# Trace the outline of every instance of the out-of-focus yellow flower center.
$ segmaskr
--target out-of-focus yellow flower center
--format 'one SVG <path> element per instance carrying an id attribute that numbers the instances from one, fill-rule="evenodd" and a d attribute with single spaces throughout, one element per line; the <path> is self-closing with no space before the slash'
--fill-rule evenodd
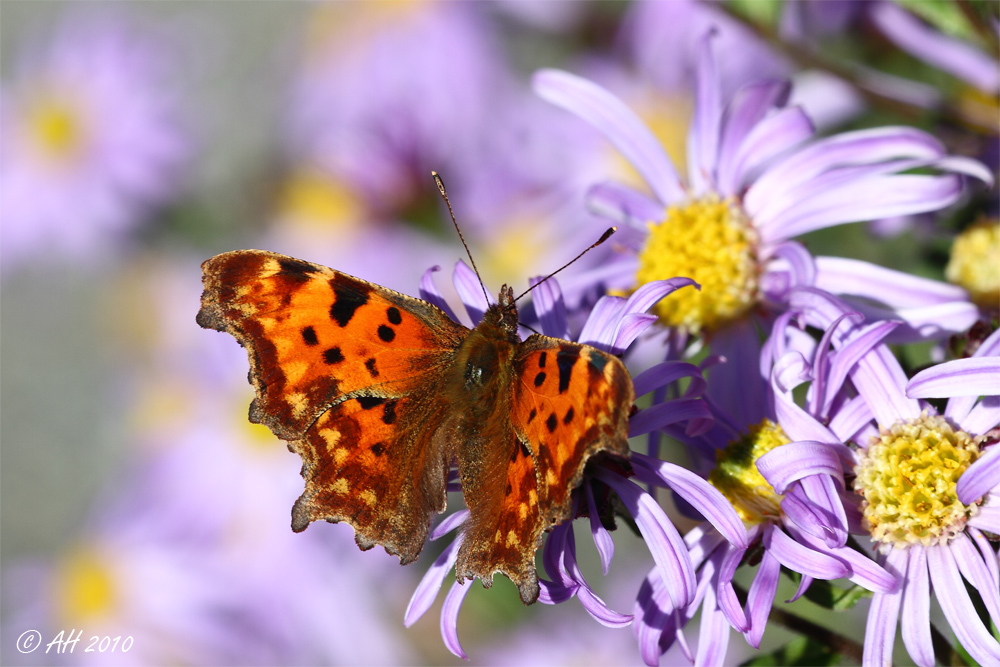
<path id="1" fill-rule="evenodd" d="M 863 453 L 856 468 L 855 491 L 863 497 L 862 506 L 865 524 L 873 540 L 882 544 L 905 548 L 912 544 L 933 545 L 946 543 L 963 530 L 967 519 L 976 513 L 977 505 L 965 506 L 958 500 L 955 489 L 959 478 L 978 456 L 982 436 L 975 438 L 960 430 L 954 430 L 943 417 L 929 415 L 925 412 L 920 417 L 897 422 L 888 429 L 883 428 Z"/>
<path id="2" fill-rule="evenodd" d="M 681 290 L 658 303 L 654 311 L 666 325 L 686 328 L 690 332 L 712 331 L 740 317 L 752 307 L 757 299 L 759 272 L 756 254 L 757 236 L 747 217 L 735 202 L 711 195 L 682 206 L 669 206 L 662 222 L 649 224 L 650 234 L 640 255 L 636 278 L 639 285 L 655 280 L 682 277 L 691 278 L 701 284 L 701 290 Z"/>
<path id="3" fill-rule="evenodd" d="M 82 129 L 80 119 L 75 109 L 60 100 L 51 99 L 38 102 L 29 112 L 29 125 L 34 142 L 40 153 L 48 158 L 63 159 L 70 157 L 78 150 L 82 142 Z"/>
<path id="4" fill-rule="evenodd" d="M 364 218 L 364 205 L 359 197 L 345 184 L 316 171 L 308 169 L 302 169 L 292 174 L 285 184 L 279 204 L 281 216 L 295 224 L 307 228 L 340 227 L 356 224 Z"/>
<path id="5" fill-rule="evenodd" d="M 946 271 L 946 277 L 949 281 L 966 289 L 975 303 L 981 307 L 995 309 L 1000 307 L 1000 220 L 983 219 L 967 229 L 955 239 Z"/>
<path id="6" fill-rule="evenodd" d="M 246 402 L 240 401 L 239 410 L 235 412 L 236 423 L 240 441 L 246 445 L 252 452 L 273 452 L 279 443 L 275 435 L 264 425 L 250 422 L 247 417 Z"/>
<path id="7" fill-rule="evenodd" d="M 64 621 L 71 623 L 85 622 L 108 614 L 114 606 L 116 599 L 116 582 L 109 564 L 97 553 L 89 549 L 83 548 L 70 553 L 62 563 L 56 577 L 56 591 L 58 606 Z"/>
<path id="8" fill-rule="evenodd" d="M 709 473 L 708 481 L 727 498 L 743 521 L 754 524 L 780 517 L 780 503 L 783 496 L 776 493 L 759 471 L 756 465 L 757 459 L 777 447 L 791 442 L 780 426 L 766 418 L 760 423 L 749 428 L 742 438 L 729 444 L 725 449 L 717 451 L 717 466 Z"/>

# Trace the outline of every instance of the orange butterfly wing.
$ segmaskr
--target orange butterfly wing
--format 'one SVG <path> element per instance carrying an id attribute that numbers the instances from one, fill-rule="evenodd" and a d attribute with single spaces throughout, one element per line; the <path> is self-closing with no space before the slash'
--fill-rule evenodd
<path id="1" fill-rule="evenodd" d="M 446 478 L 452 455 L 431 437 L 447 417 L 447 405 L 438 401 L 434 390 L 467 331 L 430 304 L 318 265 L 270 252 L 247 250 L 221 254 L 203 263 L 204 294 L 197 322 L 203 327 L 230 333 L 247 349 L 256 396 L 250 407 L 250 421 L 265 424 L 302 457 L 306 490 L 293 508 L 293 529 L 301 531 L 313 520 L 347 521 L 355 528 L 358 544 L 366 549 L 379 542 L 406 562 L 415 559 L 421 550 L 431 514 L 444 510 Z"/>
<path id="2" fill-rule="evenodd" d="M 466 535 L 458 556 L 457 573 L 460 578 L 479 576 L 487 585 L 495 571 L 505 574 L 517 585 L 524 603 L 535 601 L 539 591 L 533 556 L 544 531 L 571 517 L 571 491 L 580 484 L 587 460 L 601 450 L 627 457 L 628 415 L 634 399 L 633 385 L 621 361 L 592 347 L 535 334 L 515 347 L 511 365 L 509 401 L 498 409 L 507 411 L 506 430 L 490 437 L 495 444 L 492 451 L 480 455 L 475 467 L 484 471 L 479 477 L 463 474 L 463 489 L 472 513 Z M 463 463 L 476 455 L 463 452 L 460 456 Z M 467 479 L 476 485 L 470 489 Z"/>

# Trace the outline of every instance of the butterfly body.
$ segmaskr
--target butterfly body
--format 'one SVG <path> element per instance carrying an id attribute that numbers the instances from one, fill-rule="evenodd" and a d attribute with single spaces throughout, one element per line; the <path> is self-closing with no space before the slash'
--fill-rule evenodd
<path id="1" fill-rule="evenodd" d="M 627 456 L 627 418 L 634 396 L 629 376 L 618 359 L 592 347 L 535 334 L 520 341 L 512 291 L 506 285 L 477 326 L 468 330 L 431 304 L 317 265 L 265 251 L 236 251 L 216 256 L 203 264 L 204 290 L 198 324 L 230 333 L 247 349 L 255 394 L 249 419 L 266 425 L 302 458 L 305 490 L 292 509 L 292 528 L 299 532 L 318 519 L 351 524 L 362 550 L 380 544 L 405 564 L 416 559 L 423 547 L 433 515 L 445 511 L 449 468 L 457 461 L 463 494 L 470 512 L 455 571 L 460 579 L 479 577 L 488 587 L 495 572 L 506 574 L 518 587 L 524 603 L 534 602 L 539 592 L 533 557 L 544 531 L 571 516 L 571 492 L 581 482 L 586 461 L 599 451 Z"/>

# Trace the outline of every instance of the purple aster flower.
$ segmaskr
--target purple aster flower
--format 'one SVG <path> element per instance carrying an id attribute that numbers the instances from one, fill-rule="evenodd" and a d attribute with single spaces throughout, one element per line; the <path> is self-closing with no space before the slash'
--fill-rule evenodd
<path id="1" fill-rule="evenodd" d="M 884 323 L 848 341 L 842 350 L 831 353 L 827 348 L 839 320 L 832 325 L 818 345 L 788 325 L 792 319 L 790 313 L 779 317 L 760 364 L 768 369 L 777 357 L 768 385 L 754 372 L 748 372 L 740 390 L 724 396 L 731 406 L 713 401 L 714 428 L 694 436 L 672 426 L 663 430 L 688 446 L 695 460 L 695 469 L 723 494 L 747 527 L 748 546 L 760 546 L 764 552 L 750 588 L 745 609 L 738 602 L 731 579 L 747 553 L 747 547 L 734 544 L 706 521 L 685 535 L 685 543 L 697 575 L 697 596 L 686 606 L 674 605 L 668 591 L 655 576 L 648 577 L 636 602 L 634 629 L 645 664 L 657 665 L 661 654 L 678 641 L 687 657 L 696 665 L 723 664 L 731 627 L 742 633 L 751 646 L 758 648 L 772 607 L 781 566 L 803 575 L 792 601 L 804 594 L 814 579 L 845 578 L 871 591 L 888 593 L 896 589 L 895 577 L 847 545 L 848 517 L 839 496 L 845 489 L 842 460 L 845 454 L 838 438 L 821 424 L 828 405 L 839 402 L 843 377 L 859 357 L 884 337 L 896 325 Z M 755 416 L 742 409 L 743 422 L 728 413 L 750 391 L 768 394 L 767 407 Z M 698 649 L 692 652 L 682 630 L 701 609 Z M 806 409 L 796 406 L 790 395 L 795 385 L 807 381 L 812 383 Z M 722 361 L 711 356 L 706 364 Z M 656 461 L 637 455 L 641 462 Z"/>
<path id="2" fill-rule="evenodd" d="M 627 463 L 596 460 L 587 470 L 582 485 L 573 493 L 574 516 L 586 517 L 606 575 L 614 552 L 614 544 L 606 525 L 614 517 L 607 500 L 613 491 L 634 519 L 656 564 L 653 575 L 663 581 L 678 606 L 688 604 L 695 595 L 694 574 L 689 566 L 681 537 L 653 496 L 633 482 Z M 628 298 L 602 297 L 575 339 L 614 354 L 622 354 L 657 318 L 644 312 L 676 289 L 695 284 L 687 278 L 650 282 Z M 610 628 L 628 625 L 633 617 L 611 610 L 589 585 L 577 562 L 572 520 L 559 525 L 549 533 L 542 553 L 546 571 L 552 579 L 540 579 L 539 602 L 556 605 L 576 596 L 591 617 Z M 637 436 L 671 424 L 687 422 L 692 433 L 710 426 L 710 417 L 700 398 L 705 387 L 695 366 L 681 362 L 669 362 L 635 377 L 636 392 L 642 394 L 660 389 L 680 379 L 692 376 L 695 380 L 682 398 L 637 412 L 630 421 L 630 436 Z M 640 467 L 650 468 L 647 477 L 662 487 L 672 488 L 700 510 L 725 538 L 745 548 L 745 529 L 723 496 L 701 479 L 676 465 L 644 459 L 631 461 L 638 477 Z M 461 533 L 441 552 L 415 591 L 403 622 L 409 627 L 429 609 L 448 573 L 453 569 L 463 537 Z M 552 278 L 534 289 L 534 309 L 543 334 L 564 338 L 570 337 L 567 313 L 557 282 Z M 441 630 L 445 644 L 456 656 L 466 657 L 457 637 L 457 617 L 462 602 L 470 587 L 455 581 L 448 592 L 442 609 Z M 479 320 L 488 305 L 473 272 L 462 262 L 457 263 L 453 282 L 473 323 Z M 430 532 L 430 539 L 437 539 L 461 526 L 469 516 L 464 509 L 445 518 Z M 428 271 L 421 285 L 421 296 L 452 314 L 432 282 L 432 271 Z M 450 490 L 459 490 L 456 483 Z"/>
<path id="3" fill-rule="evenodd" d="M 167 47 L 122 20 L 75 17 L 65 22 L 47 43 L 25 51 L 12 77 L 3 82 L 0 106 L 0 210 L 3 231 L 2 258 L 6 265 L 32 254 L 58 252 L 80 257 L 95 253 L 148 217 L 152 208 L 167 201 L 178 192 L 180 169 L 190 151 L 189 140 L 179 124 L 179 104 L 175 94 Z"/>
<path id="4" fill-rule="evenodd" d="M 723 101 L 710 32 L 700 43 L 695 114 L 688 138 L 688 178 L 683 180 L 653 135 L 619 99 L 590 81 L 557 70 L 542 70 L 533 76 L 537 94 L 587 120 L 605 135 L 641 173 L 653 196 L 612 184 L 595 185 L 590 194 L 591 208 L 634 228 L 637 241 L 619 260 L 592 272 L 593 282 L 628 291 L 649 281 L 683 274 L 702 284 L 701 292 L 677 295 L 655 307 L 662 322 L 685 335 L 703 332 L 710 337 L 713 351 L 730 359 L 756 359 L 760 348 L 749 317 L 783 311 L 790 287 L 826 281 L 827 261 L 817 261 L 793 238 L 803 233 L 845 223 L 936 210 L 959 200 L 966 173 L 988 182 L 991 174 L 975 160 L 947 156 L 941 143 L 924 132 L 906 127 L 875 128 L 813 140 L 813 125 L 801 109 L 784 105 L 790 88 L 783 82 L 764 81 L 742 88 L 727 105 Z M 939 337 L 969 327 L 978 313 L 960 289 L 922 282 L 866 263 L 838 262 L 838 276 L 853 276 L 844 293 L 870 300 L 907 323 L 893 331 L 895 341 Z M 935 172 L 927 174 L 907 173 L 919 168 Z"/>
<path id="5" fill-rule="evenodd" d="M 996 446 L 1000 409 L 1000 332 L 995 332 L 980 345 L 972 357 L 935 365 L 908 380 L 890 350 L 882 343 L 867 351 L 846 374 L 858 395 L 831 410 L 829 424 L 841 443 L 854 443 L 855 448 L 839 450 L 851 458 L 861 533 L 869 535 L 880 562 L 903 583 L 896 591 L 876 591 L 868 616 L 864 658 L 865 665 L 886 665 L 891 659 L 897 623 L 900 619 L 902 639 L 911 658 L 922 667 L 935 664 L 929 610 L 932 592 L 953 632 L 966 651 L 980 664 L 1000 663 L 1000 644 L 977 613 L 967 585 L 979 596 L 993 624 L 1000 623 L 1000 593 L 996 550 L 982 532 L 997 534 L 1000 529 L 1000 449 Z M 792 301 L 811 324 L 820 326 L 841 319 L 850 307 L 834 297 L 809 288 L 793 292 Z M 831 341 L 843 355 L 848 339 L 860 337 L 874 326 L 851 322 L 835 331 Z M 943 414 L 920 398 L 949 398 Z"/>

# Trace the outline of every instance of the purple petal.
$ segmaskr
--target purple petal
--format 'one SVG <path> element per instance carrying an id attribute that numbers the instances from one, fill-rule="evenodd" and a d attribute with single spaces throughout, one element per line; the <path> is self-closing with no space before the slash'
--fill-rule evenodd
<path id="1" fill-rule="evenodd" d="M 655 570 L 643 580 L 634 607 L 636 621 L 632 627 L 639 645 L 640 654 L 645 664 L 656 667 L 664 650 L 664 642 L 668 645 L 673 642 L 673 636 L 676 631 L 678 614 L 673 607 L 661 578 Z"/>
<path id="2" fill-rule="evenodd" d="M 594 542 L 600 557 L 602 568 L 602 573 L 607 576 L 612 558 L 614 554 L 614 543 L 608 530 L 602 525 L 590 485 L 586 485 L 585 492 L 592 535 Z"/>
<path id="3" fill-rule="evenodd" d="M 874 416 L 868 404 L 863 397 L 859 396 L 847 401 L 836 413 L 830 421 L 829 428 L 837 437 L 839 442 L 847 442 L 853 439 L 860 429 L 870 423 Z"/>
<path id="4" fill-rule="evenodd" d="M 667 204 L 683 199 L 686 195 L 674 166 L 660 143 L 644 123 L 619 99 L 608 91 L 594 83 L 566 72 L 552 69 L 541 69 L 532 76 L 532 88 L 540 97 L 577 115 L 592 125 L 608 138 L 641 175 L 662 203 Z"/>
<path id="5" fill-rule="evenodd" d="M 987 567 L 980 553 L 964 533 L 960 533 L 949 544 L 961 574 L 979 593 L 991 618 L 1000 620 L 1000 591 L 996 585 L 991 572 Z M 994 564 L 997 560 L 996 553 L 988 557 Z"/>
<path id="6" fill-rule="evenodd" d="M 791 286 L 810 286 L 815 283 L 817 270 L 812 256 L 801 243 L 793 241 L 784 241 L 774 246 L 773 255 L 787 263 L 792 277 Z M 776 268 L 780 270 L 780 263 Z"/>
<path id="7" fill-rule="evenodd" d="M 536 314 L 539 319 L 542 334 L 556 338 L 569 339 L 569 329 L 566 308 L 558 282 L 553 277 L 540 284 L 541 277 L 530 280 L 532 288 L 532 298 Z"/>
<path id="8" fill-rule="evenodd" d="M 617 628 L 625 627 L 631 624 L 634 616 L 622 614 L 611 609 L 595 594 L 586 586 L 580 586 L 577 596 L 584 608 L 593 618 L 606 627 Z"/>
<path id="9" fill-rule="evenodd" d="M 702 607 L 702 613 L 700 621 L 697 655 L 694 661 L 696 665 L 717 666 L 722 667 L 728 647 L 730 631 L 730 626 L 724 613 L 719 609 L 716 598 L 716 592 L 710 585 L 707 589 Z"/>
<path id="10" fill-rule="evenodd" d="M 624 316 L 618 325 L 614 341 L 607 350 L 610 354 L 621 355 L 636 339 L 659 319 L 656 315 L 644 313 L 632 313 Z"/>
<path id="11" fill-rule="evenodd" d="M 937 599 L 956 638 L 970 655 L 981 664 L 1000 664 L 1000 643 L 990 634 L 981 621 L 969 596 L 949 546 L 933 546 L 927 548 L 927 557 L 931 580 Z"/>
<path id="12" fill-rule="evenodd" d="M 993 357 L 1000 356 L 1000 328 L 998 330 L 992 333 L 986 340 L 981 343 L 979 347 L 973 355 L 973 358 L 986 357 Z"/>
<path id="13" fill-rule="evenodd" d="M 967 416 L 960 420 L 958 424 L 965 432 L 983 434 L 995 428 L 1000 422 L 1000 396 L 985 396 L 974 406 Z"/>
<path id="14" fill-rule="evenodd" d="M 727 362 L 713 367 L 708 374 L 708 394 L 739 425 L 758 423 L 768 414 L 766 382 L 765 378 L 759 376 L 759 361 L 762 345 L 752 318 L 744 318 L 715 333 L 712 339 L 712 352 L 725 358 Z"/>
<path id="15" fill-rule="evenodd" d="M 824 426 L 797 404 L 792 395 L 792 389 L 811 379 L 808 365 L 798 352 L 789 352 L 775 363 L 771 384 L 773 388 L 774 408 L 778 421 L 785 433 L 793 440 L 813 441 L 830 443 L 837 442 L 836 437 Z"/>
<path id="16" fill-rule="evenodd" d="M 753 176 L 775 159 L 799 146 L 812 137 L 815 132 L 814 123 L 801 107 L 795 106 L 779 110 L 763 120 L 756 126 L 740 147 L 735 157 L 731 171 L 733 180 L 728 183 L 728 187 L 720 184 L 720 192 L 726 194 L 736 194 L 749 183 Z"/>
<path id="17" fill-rule="evenodd" d="M 1000 563 L 998 563 L 997 555 L 987 539 L 982 534 L 979 530 L 973 527 L 967 527 L 966 533 L 975 543 L 979 549 L 984 562 L 989 572 L 993 587 L 1000 590 Z"/>
<path id="18" fill-rule="evenodd" d="M 675 608 L 683 608 L 692 601 L 696 587 L 695 576 L 684 543 L 676 529 L 653 497 L 631 482 L 604 468 L 597 468 L 595 476 L 616 491 L 635 521 L 659 570 Z"/>
<path id="19" fill-rule="evenodd" d="M 543 550 L 543 562 L 546 572 L 555 579 L 555 583 L 575 592 L 577 585 L 564 566 L 564 558 L 567 547 L 568 536 L 572 530 L 572 522 L 566 522 L 555 527 L 550 534 Z"/>
<path id="20" fill-rule="evenodd" d="M 590 188 L 586 195 L 587 208 L 593 213 L 623 224 L 630 225 L 648 234 L 647 223 L 662 220 L 665 214 L 664 205 L 627 187 L 612 183 L 601 183 Z"/>
<path id="21" fill-rule="evenodd" d="M 699 40 L 696 70 L 696 84 L 694 117 L 688 134 L 687 153 L 689 164 L 689 180 L 694 194 L 700 196 L 707 190 L 715 190 L 715 171 L 717 160 L 722 107 L 719 75 L 712 47 L 712 41 L 718 33 L 713 27 Z"/>
<path id="22" fill-rule="evenodd" d="M 800 479 L 799 486 L 791 488 L 790 493 L 796 494 L 801 492 L 806 500 L 816 508 L 823 520 L 822 524 L 816 527 L 818 536 L 831 548 L 845 546 L 848 530 L 846 513 L 839 493 L 844 490 L 844 481 L 840 476 L 817 475 Z"/>
<path id="23" fill-rule="evenodd" d="M 892 664 L 892 653 L 902 595 L 902 587 L 891 593 L 874 593 L 867 619 L 864 642 L 863 659 L 863 667 L 882 667 Z M 887 568 L 902 575 L 906 573 L 908 558 L 908 550 L 892 549 L 887 558 Z"/>
<path id="24" fill-rule="evenodd" d="M 927 25 L 914 15 L 894 3 L 877 3 L 872 5 L 868 12 L 870 18 L 886 37 L 902 49 L 922 60 L 967 82 L 986 93 L 996 93 L 1000 83 L 1000 75 L 995 58 L 958 39 L 950 37 Z"/>
<path id="25" fill-rule="evenodd" d="M 968 520 L 967 525 L 985 531 L 996 534 L 1000 534 L 1000 506 L 985 505 L 980 507 L 976 516 L 972 517 Z"/>
<path id="26" fill-rule="evenodd" d="M 707 384 L 702 376 L 701 371 L 698 367 L 687 362 L 675 361 L 667 361 L 656 365 L 633 377 L 633 385 L 636 396 L 641 396 L 654 390 L 671 384 L 683 378 L 690 378 L 691 382 L 685 393 L 686 398 L 696 398 L 702 395 Z"/>
<path id="27" fill-rule="evenodd" d="M 761 640 L 773 602 L 777 587 L 781 564 L 770 552 L 766 551 L 763 556 L 758 570 L 749 589 L 747 605 L 750 627 L 745 634 L 746 641 L 755 648 L 759 648 Z"/>
<path id="28" fill-rule="evenodd" d="M 422 299 L 436 306 L 446 313 L 453 321 L 459 321 L 455 314 L 445 300 L 436 286 L 433 278 L 433 274 L 442 268 L 439 266 L 433 266 L 424 273 L 420 282 L 419 292 Z"/>
<path id="29" fill-rule="evenodd" d="M 465 585 L 461 582 L 456 581 L 452 586 L 443 604 L 440 620 L 440 628 L 444 644 L 452 654 L 465 660 L 469 660 L 459 641 L 457 631 L 457 621 L 462 602 L 473 586 Z"/>
<path id="30" fill-rule="evenodd" d="M 830 368 L 830 378 L 825 390 L 825 398 L 820 414 L 826 414 L 836 396 L 840 391 L 846 378 L 858 362 L 900 325 L 898 321 L 883 321 L 860 327 L 850 335 L 849 341 L 834 355 L 832 364 Z"/>
<path id="31" fill-rule="evenodd" d="M 453 275 L 453 284 L 474 325 L 479 323 L 488 308 L 490 301 L 487 297 L 484 288 L 475 272 L 461 260 L 456 263 Z"/>
<path id="32" fill-rule="evenodd" d="M 817 141 L 768 169 L 748 190 L 744 198 L 744 206 L 751 217 L 755 217 L 765 205 L 776 197 L 783 197 L 789 190 L 815 179 L 819 174 L 844 165 L 876 163 L 887 160 L 902 158 L 933 159 L 944 155 L 944 149 L 940 142 L 930 135 L 917 129 L 905 127 L 882 127 L 839 134 Z"/>
<path id="33" fill-rule="evenodd" d="M 404 626 L 409 627 L 419 619 L 432 605 L 443 583 L 445 577 L 454 567 L 457 560 L 458 550 L 463 540 L 461 534 L 447 546 L 433 563 L 419 583 L 410 600 L 404 616 Z"/>
<path id="34" fill-rule="evenodd" d="M 569 587 L 540 578 L 539 579 L 540 590 L 538 600 L 541 604 L 554 605 L 563 603 L 575 596 L 580 587 L 576 585 Z"/>
<path id="35" fill-rule="evenodd" d="M 909 398 L 938 398 L 960 396 L 1000 395 L 1000 357 L 981 357 L 960 359 L 941 363 L 917 373 L 907 385 L 906 393 Z"/>
<path id="36" fill-rule="evenodd" d="M 777 528 L 764 533 L 763 543 L 766 549 L 784 566 L 794 571 L 820 579 L 836 579 L 849 576 L 850 570 L 843 562 L 824 553 L 810 549 L 800 544 Z"/>
<path id="37" fill-rule="evenodd" d="M 841 369 L 844 377 L 828 382 L 827 377 L 832 373 L 828 359 L 831 355 L 830 347 L 833 336 L 841 322 L 849 318 L 857 325 L 864 319 L 858 314 L 847 313 L 841 316 L 825 330 L 817 347 L 812 366 L 814 376 L 813 383 L 809 391 L 808 413 L 822 419 L 827 413 L 829 405 L 838 393 L 847 371 L 853 364 Z"/>
<path id="38" fill-rule="evenodd" d="M 853 309 L 862 313 L 868 321 L 891 320 L 899 320 L 903 322 L 886 339 L 886 344 L 904 344 L 925 341 L 936 341 L 956 333 L 964 332 L 979 319 L 979 309 L 972 302 L 957 302 L 912 308 L 888 309 L 873 305 L 864 299 L 848 296 L 847 299 Z"/>
<path id="39" fill-rule="evenodd" d="M 468 518 L 470 514 L 469 509 L 463 509 L 455 512 L 444 519 L 431 530 L 428 539 L 433 541 L 438 539 L 464 523 Z"/>
<path id="40" fill-rule="evenodd" d="M 935 667 L 935 658 L 931 638 L 929 613 L 930 593 L 925 550 L 919 545 L 914 545 L 911 549 L 902 596 L 901 609 L 901 632 L 903 641 L 910 656 L 919 667 Z"/>
<path id="41" fill-rule="evenodd" d="M 645 434 L 672 424 L 694 420 L 711 420 L 713 415 L 707 404 L 700 398 L 693 399 L 677 399 L 651 406 L 640 411 L 631 418 L 629 424 L 629 436 L 634 437 Z"/>
<path id="42" fill-rule="evenodd" d="M 613 342 L 616 329 L 626 302 L 625 298 L 610 296 L 602 296 L 594 306 L 578 337 L 581 343 L 588 344 L 606 351 Z"/>
<path id="43" fill-rule="evenodd" d="M 968 293 L 960 287 L 879 266 L 865 261 L 848 258 L 817 256 L 815 262 L 818 273 L 815 286 L 834 294 L 847 294 L 866 297 L 896 308 L 907 308 L 940 304 L 968 300 Z"/>
<path id="44" fill-rule="evenodd" d="M 741 177 L 735 156 L 748 135 L 771 109 L 783 106 L 790 92 L 790 83 L 786 81 L 774 80 L 751 83 L 736 92 L 725 113 L 717 167 L 717 178 L 720 195 L 734 195 L 740 186 Z"/>
<path id="45" fill-rule="evenodd" d="M 733 628 L 742 633 L 748 631 L 750 626 L 743 609 L 735 593 L 732 583 L 732 578 L 747 550 L 728 544 L 717 575 L 718 582 L 717 591 L 719 608 L 724 614 Z"/>
<path id="46" fill-rule="evenodd" d="M 642 455 L 633 451 L 632 459 L 638 478 L 648 481 L 665 483 L 700 512 L 730 543 L 745 550 L 749 544 L 745 527 L 728 500 L 712 485 L 694 473 L 677 465 Z M 650 481 L 648 473 L 655 477 Z"/>
<path id="47" fill-rule="evenodd" d="M 965 505 L 970 505 L 979 500 L 1000 483 L 1000 446 L 995 444 L 981 453 L 978 459 L 967 468 L 957 482 L 956 491 L 959 500 Z"/>
<path id="48" fill-rule="evenodd" d="M 843 473 L 839 456 L 828 444 L 814 441 L 796 441 L 776 448 L 757 459 L 756 467 L 778 494 L 784 494 L 791 484 L 809 475 L 829 475 L 842 480 Z"/>

